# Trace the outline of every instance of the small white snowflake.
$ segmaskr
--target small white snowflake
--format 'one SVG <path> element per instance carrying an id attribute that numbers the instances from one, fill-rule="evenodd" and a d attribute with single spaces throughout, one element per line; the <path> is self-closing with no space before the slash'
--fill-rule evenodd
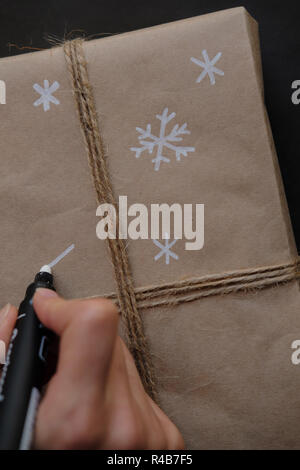
<path id="1" fill-rule="evenodd" d="M 163 244 L 159 242 L 160 241 L 154 239 L 153 242 L 157 247 L 161 249 L 161 250 L 155 257 L 155 262 L 163 256 L 165 256 L 165 261 L 167 265 L 170 263 L 170 257 L 174 258 L 172 259 L 178 260 L 179 258 L 177 254 L 172 251 L 171 250 L 171 249 L 175 244 L 177 242 L 177 238 L 171 242 L 169 242 L 169 236 L 166 232 L 165 235 L 165 243 Z"/>
<path id="2" fill-rule="evenodd" d="M 216 67 L 215 66 L 216 62 L 219 60 L 223 53 L 219 52 L 211 61 L 209 58 L 206 50 L 203 50 L 202 53 L 204 60 L 204 62 L 196 58 L 192 57 L 191 58 L 190 60 L 197 65 L 203 68 L 204 69 L 201 74 L 197 77 L 196 83 L 198 83 L 202 81 L 206 75 L 208 75 L 210 80 L 211 85 L 214 85 L 216 82 L 214 74 L 218 74 L 219 75 L 224 76 L 224 72 Z"/>
<path id="3" fill-rule="evenodd" d="M 165 108 L 161 115 L 156 114 L 156 118 L 161 122 L 159 137 L 156 136 L 151 133 L 151 124 L 147 124 L 146 130 L 136 127 L 137 132 L 141 135 L 138 138 L 142 147 L 133 147 L 129 148 L 136 153 L 136 158 L 139 158 L 146 149 L 150 155 L 157 146 L 156 157 L 151 161 L 155 164 L 154 167 L 155 171 L 159 170 L 162 161 L 167 163 L 171 160 L 162 154 L 165 147 L 175 152 L 176 160 L 180 162 L 181 156 L 187 156 L 188 152 L 195 152 L 195 147 L 177 146 L 171 142 L 178 142 L 183 140 L 182 134 L 191 134 L 187 129 L 187 123 L 185 123 L 179 127 L 179 124 L 174 125 L 171 132 L 166 135 L 166 126 L 176 115 L 175 111 L 168 116 L 168 108 Z"/>
<path id="4" fill-rule="evenodd" d="M 59 87 L 60 86 L 58 82 L 54 81 L 52 85 L 49 88 L 49 82 L 48 80 L 44 80 L 44 88 L 37 84 L 33 85 L 34 90 L 41 95 L 33 104 L 34 106 L 38 106 L 42 104 L 43 104 L 44 111 L 48 111 L 50 108 L 50 102 L 51 102 L 56 105 L 60 105 L 60 101 L 52 95 Z"/>

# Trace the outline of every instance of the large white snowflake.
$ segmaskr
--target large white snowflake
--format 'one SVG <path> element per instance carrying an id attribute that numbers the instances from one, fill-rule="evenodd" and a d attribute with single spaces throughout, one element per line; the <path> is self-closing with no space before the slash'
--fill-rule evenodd
<path id="1" fill-rule="evenodd" d="M 198 83 L 202 81 L 207 74 L 209 78 L 211 85 L 214 85 L 216 81 L 214 73 L 215 74 L 219 75 L 224 76 L 224 72 L 216 67 L 215 66 L 216 62 L 219 60 L 223 53 L 219 52 L 211 61 L 209 58 L 206 50 L 203 50 L 202 53 L 204 60 L 204 62 L 196 58 L 192 57 L 191 58 L 190 60 L 194 63 L 204 69 L 198 77 L 196 81 Z"/>
<path id="2" fill-rule="evenodd" d="M 187 156 L 189 152 L 194 152 L 196 148 L 192 147 L 174 145 L 173 142 L 179 142 L 183 140 L 182 134 L 191 134 L 187 129 L 187 122 L 180 126 L 177 124 L 173 127 L 170 133 L 166 135 L 166 126 L 177 114 L 174 112 L 168 115 L 168 108 L 164 108 L 162 115 L 157 114 L 156 117 L 160 122 L 160 129 L 159 138 L 151 133 L 151 124 L 147 124 L 146 130 L 136 127 L 137 132 L 140 134 L 138 138 L 141 145 L 141 147 L 131 147 L 130 149 L 135 152 L 137 158 L 139 158 L 143 152 L 147 150 L 149 154 L 153 154 L 154 149 L 156 148 L 156 156 L 152 161 L 154 164 L 155 171 L 159 171 L 161 162 L 169 163 L 170 159 L 163 154 L 164 148 L 165 147 L 175 152 L 176 160 L 180 162 L 181 156 Z"/>
<path id="3" fill-rule="evenodd" d="M 38 106 L 42 104 L 43 104 L 44 111 L 48 111 L 50 108 L 50 102 L 51 102 L 57 105 L 61 102 L 55 97 L 51 95 L 58 89 L 60 85 L 57 81 L 54 81 L 52 85 L 49 88 L 49 82 L 48 80 L 44 80 L 44 88 L 42 87 L 38 84 L 34 84 L 33 87 L 35 91 L 41 95 L 33 104 L 34 106 Z"/>

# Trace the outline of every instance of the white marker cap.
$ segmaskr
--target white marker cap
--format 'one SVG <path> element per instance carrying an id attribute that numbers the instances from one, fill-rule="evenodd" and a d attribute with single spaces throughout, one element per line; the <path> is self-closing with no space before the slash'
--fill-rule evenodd
<path id="1" fill-rule="evenodd" d="M 49 265 L 45 265 L 41 267 L 40 272 L 46 272 L 50 274 L 52 273 L 51 268 Z"/>

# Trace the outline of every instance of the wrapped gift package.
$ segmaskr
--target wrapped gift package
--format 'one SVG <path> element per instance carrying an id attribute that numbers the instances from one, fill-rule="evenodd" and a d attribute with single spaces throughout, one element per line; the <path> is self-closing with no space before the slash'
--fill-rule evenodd
<path id="1" fill-rule="evenodd" d="M 71 244 L 76 246 L 54 269 L 57 292 L 68 298 L 104 296 L 115 298 L 123 318 L 120 329 L 133 353 L 146 388 L 180 430 L 189 449 L 273 449 L 296 448 L 300 446 L 300 375 L 291 359 L 293 341 L 300 339 L 300 299 L 297 278 L 297 255 L 276 156 L 264 103 L 257 24 L 242 7 L 128 33 L 89 41 L 67 41 L 48 50 L 0 59 L 1 78 L 6 84 L 6 104 L 0 106 L 0 166 L 1 262 L 0 301 L 20 304 L 25 288 L 41 266 L 50 261 Z M 205 240 L 202 250 L 185 250 L 185 240 L 155 240 L 149 239 L 102 241 L 96 235 L 98 203 L 117 201 L 120 195 L 127 196 L 128 204 L 205 204 Z"/>

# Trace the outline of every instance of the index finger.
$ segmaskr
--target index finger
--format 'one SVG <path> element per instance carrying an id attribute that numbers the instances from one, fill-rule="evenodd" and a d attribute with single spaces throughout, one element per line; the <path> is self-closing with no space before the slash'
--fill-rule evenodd
<path id="1" fill-rule="evenodd" d="M 82 384 L 87 380 L 92 381 L 105 375 L 110 364 L 118 332 L 119 313 L 113 303 L 106 299 L 74 300 L 65 300 L 54 293 L 50 296 L 41 289 L 34 297 L 33 305 L 40 320 L 46 327 L 51 329 L 61 337 L 58 367 L 58 374 L 62 369 L 69 382 L 76 382 Z"/>

